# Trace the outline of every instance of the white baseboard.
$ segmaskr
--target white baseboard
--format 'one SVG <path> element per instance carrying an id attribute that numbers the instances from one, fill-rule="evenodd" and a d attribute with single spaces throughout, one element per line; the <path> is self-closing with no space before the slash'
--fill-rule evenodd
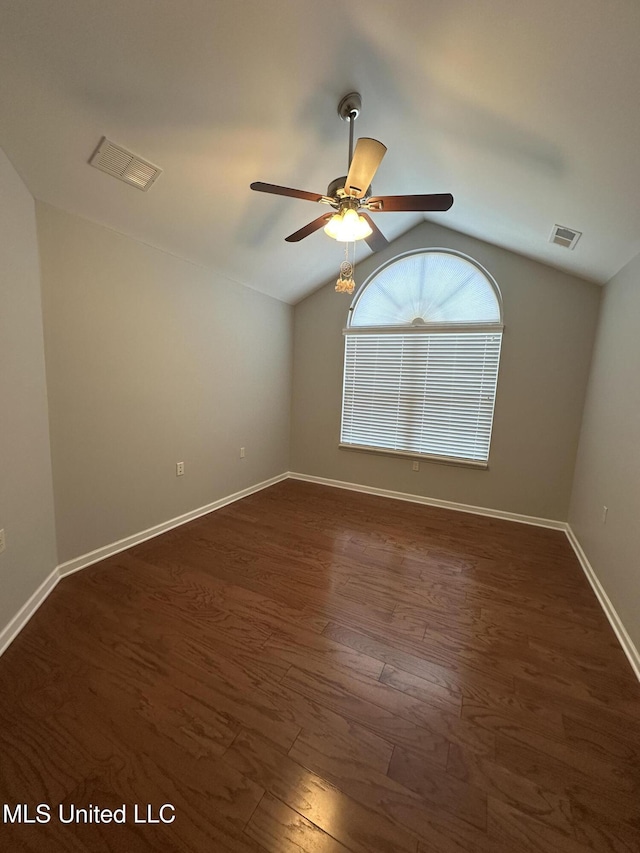
<path id="1" fill-rule="evenodd" d="M 567 522 L 566 527 L 566 535 L 597 598 L 636 676 L 640 682 L 640 653 L 634 644 L 616 610 L 597 576 L 571 526 Z"/>
<path id="2" fill-rule="evenodd" d="M 60 576 L 57 567 L 51 573 L 32 595 L 4 628 L 0 630 L 0 656 L 4 653 L 11 643 L 45 600 L 60 580 Z"/>
<path id="3" fill-rule="evenodd" d="M 218 509 L 268 487 L 287 478 L 287 473 L 283 473 L 192 511 L 98 549 L 57 566 L 48 577 L 4 628 L 0 629 L 0 656 L 4 652 L 62 578 L 133 546 Z"/>
<path id="4" fill-rule="evenodd" d="M 194 510 L 90 552 L 59 565 L 58 570 L 61 577 L 67 576 L 120 552 L 221 508 L 227 505 L 264 489 L 287 478 L 287 472 L 259 483 Z"/>
<path id="5" fill-rule="evenodd" d="M 289 472 L 288 477 L 294 479 L 359 492 L 451 510 L 517 522 L 529 525 L 561 530 L 566 530 L 566 522 L 536 517 L 489 508 L 475 506 L 407 493 L 389 490 L 304 474 Z"/>

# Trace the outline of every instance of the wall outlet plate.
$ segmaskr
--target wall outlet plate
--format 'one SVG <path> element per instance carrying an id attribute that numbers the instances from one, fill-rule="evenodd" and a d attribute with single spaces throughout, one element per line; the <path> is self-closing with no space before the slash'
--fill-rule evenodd
<path id="1" fill-rule="evenodd" d="M 180 476 L 184 475 L 184 462 L 177 462 L 176 465 L 176 476 Z"/>
<path id="2" fill-rule="evenodd" d="M 5 533 L 4 529 L 0 529 L 0 553 L 4 551 L 5 549 L 6 542 L 5 541 Z"/>

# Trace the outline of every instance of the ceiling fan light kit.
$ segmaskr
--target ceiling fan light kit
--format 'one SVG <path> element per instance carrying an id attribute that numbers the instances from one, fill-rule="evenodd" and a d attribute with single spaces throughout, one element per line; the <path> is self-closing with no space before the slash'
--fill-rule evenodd
<path id="1" fill-rule="evenodd" d="M 324 214 L 284 239 L 288 242 L 298 242 L 323 227 L 326 234 L 336 240 L 347 244 L 364 239 L 374 253 L 386 247 L 389 243 L 367 212 L 379 213 L 409 211 L 447 211 L 453 203 L 453 196 L 449 194 L 381 196 L 372 197 L 371 183 L 387 150 L 379 140 L 363 137 L 358 140 L 354 151 L 353 146 L 354 123 L 361 111 L 362 101 L 360 93 L 350 93 L 343 97 L 338 105 L 338 113 L 341 119 L 349 122 L 349 167 L 347 176 L 335 179 L 329 184 L 326 196 L 263 182 L 254 182 L 249 186 L 252 190 L 296 198 L 328 205 L 336 211 L 332 214 Z M 348 278 L 342 274 L 335 288 L 348 292 L 347 284 L 353 284 L 352 273 L 354 265 L 350 264 L 351 274 Z M 348 257 L 344 263 L 349 264 Z"/>
<path id="2" fill-rule="evenodd" d="M 369 224 L 363 216 L 359 215 L 355 209 L 349 207 L 333 215 L 325 227 L 324 232 L 329 236 L 340 242 L 353 242 L 369 237 L 372 233 L 372 229 Z"/>

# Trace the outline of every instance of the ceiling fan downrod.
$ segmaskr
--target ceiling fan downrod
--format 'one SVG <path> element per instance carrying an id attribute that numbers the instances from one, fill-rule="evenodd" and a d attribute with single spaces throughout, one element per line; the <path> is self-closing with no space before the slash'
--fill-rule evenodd
<path id="1" fill-rule="evenodd" d="M 354 124 L 362 108 L 362 99 L 360 93 L 354 92 L 343 97 L 338 106 L 338 113 L 341 119 L 349 122 L 349 146 L 348 169 L 350 169 L 353 157 Z"/>

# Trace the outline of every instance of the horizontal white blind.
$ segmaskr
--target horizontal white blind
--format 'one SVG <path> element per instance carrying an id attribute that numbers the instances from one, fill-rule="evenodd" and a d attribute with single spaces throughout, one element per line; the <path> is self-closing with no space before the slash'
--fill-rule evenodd
<path id="1" fill-rule="evenodd" d="M 488 460 L 502 333 L 488 332 L 426 333 L 346 334 L 341 444 L 480 462 Z"/>

